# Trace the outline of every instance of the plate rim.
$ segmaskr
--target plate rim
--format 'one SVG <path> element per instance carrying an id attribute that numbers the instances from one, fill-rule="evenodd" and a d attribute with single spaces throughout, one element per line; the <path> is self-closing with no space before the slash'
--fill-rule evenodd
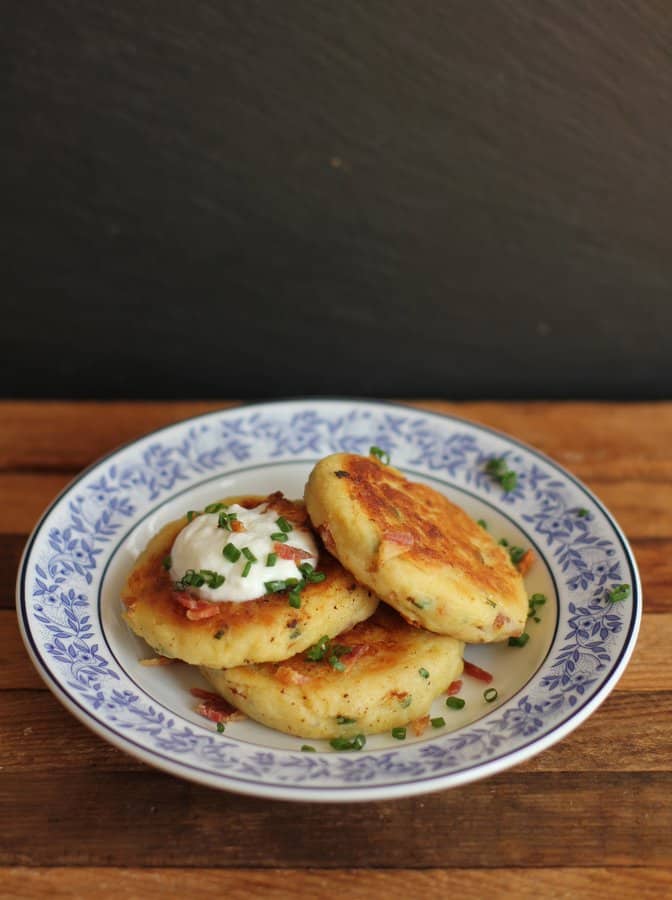
<path id="1" fill-rule="evenodd" d="M 200 413 L 160 426 L 117 446 L 91 462 L 63 487 L 44 510 L 29 535 L 21 555 L 16 582 L 16 607 L 20 633 L 30 659 L 49 690 L 74 717 L 101 738 L 136 759 L 158 770 L 213 788 L 256 797 L 296 802 L 359 802 L 400 798 L 458 787 L 511 768 L 531 758 L 564 738 L 594 713 L 612 691 L 630 661 L 639 634 L 643 610 L 641 579 L 635 556 L 622 528 L 604 503 L 576 476 L 542 451 L 501 430 L 450 412 L 444 413 L 414 405 L 412 401 L 403 402 L 385 399 L 330 395 L 326 396 L 298 396 L 236 403 Z M 618 661 L 592 697 L 577 710 L 570 710 L 567 716 L 542 735 L 534 737 L 526 744 L 493 759 L 475 763 L 460 771 L 434 775 L 420 780 L 412 779 L 399 783 L 370 786 L 359 784 L 312 787 L 304 786 L 298 792 L 295 785 L 267 785 L 259 780 L 238 780 L 224 773 L 208 772 L 178 760 L 173 760 L 137 745 L 94 717 L 65 691 L 39 655 L 27 627 L 25 580 L 28 558 L 45 521 L 57 505 L 91 472 L 119 453 L 163 432 L 227 413 L 258 407 L 277 407 L 306 403 L 389 407 L 457 423 L 489 433 L 537 457 L 579 488 L 600 510 L 619 541 L 633 576 L 631 604 L 633 611 Z"/>

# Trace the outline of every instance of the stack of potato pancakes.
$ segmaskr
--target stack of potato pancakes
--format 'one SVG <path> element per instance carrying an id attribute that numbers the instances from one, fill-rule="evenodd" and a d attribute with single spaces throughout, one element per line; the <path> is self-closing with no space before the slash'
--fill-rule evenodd
<path id="1" fill-rule="evenodd" d="M 305 738 L 349 739 L 426 721 L 432 702 L 462 674 L 464 642 L 486 643 L 504 640 L 523 633 L 529 606 L 521 575 L 503 547 L 461 509 L 424 484 L 415 483 L 374 455 L 334 454 L 316 463 L 305 488 L 304 502 L 287 500 L 280 494 L 224 500 L 250 509 L 261 504 L 277 513 L 290 529 L 310 529 L 318 538 L 319 555 L 316 567 L 296 563 L 297 579 L 268 585 L 265 596 L 243 602 L 222 601 L 206 605 L 197 586 L 176 585 L 165 563 L 177 536 L 187 525 L 186 517 L 162 528 L 135 564 L 123 592 L 124 616 L 130 627 L 162 656 L 198 666 L 219 695 L 238 710 L 264 725 Z"/>

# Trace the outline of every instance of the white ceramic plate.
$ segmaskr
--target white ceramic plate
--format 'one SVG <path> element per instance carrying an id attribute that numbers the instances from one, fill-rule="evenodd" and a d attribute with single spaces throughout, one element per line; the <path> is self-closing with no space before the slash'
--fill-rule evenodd
<path id="1" fill-rule="evenodd" d="M 340 802 L 398 797 L 459 785 L 515 765 L 562 738 L 588 716 L 613 688 L 634 649 L 641 613 L 641 592 L 634 558 L 620 529 L 600 502 L 572 476 L 544 456 L 509 437 L 465 421 L 388 403 L 338 400 L 298 400 L 246 406 L 202 416 L 162 429 L 118 450 L 84 472 L 48 509 L 29 540 L 19 572 L 17 606 L 26 646 L 42 678 L 67 708 L 98 735 L 151 765 L 206 785 L 266 797 Z M 537 560 L 525 581 L 530 594 L 543 592 L 549 600 L 540 610 L 540 623 L 528 620 L 529 643 L 521 648 L 502 645 L 468 646 L 465 657 L 493 674 L 498 699 L 486 703 L 483 683 L 464 677 L 465 708 L 455 712 L 438 699 L 432 715 L 445 717 L 447 726 L 401 742 L 388 735 L 371 736 L 361 752 L 335 752 L 326 742 L 310 741 L 316 753 L 300 752 L 303 742 L 248 721 L 229 723 L 224 734 L 195 713 L 189 687 L 206 686 L 195 669 L 182 664 L 158 668 L 143 667 L 138 660 L 153 655 L 120 619 L 120 588 L 131 565 L 148 540 L 165 522 L 226 495 L 282 490 L 289 497 L 301 497 L 307 475 L 316 459 L 335 451 L 367 453 L 373 443 L 390 452 L 393 464 L 442 492 L 511 543 L 533 549 Z M 484 469 L 489 458 L 503 456 L 519 477 L 516 489 L 506 494 Z M 618 584 L 631 585 L 631 596 L 623 602 L 611 603 L 606 594 Z"/>

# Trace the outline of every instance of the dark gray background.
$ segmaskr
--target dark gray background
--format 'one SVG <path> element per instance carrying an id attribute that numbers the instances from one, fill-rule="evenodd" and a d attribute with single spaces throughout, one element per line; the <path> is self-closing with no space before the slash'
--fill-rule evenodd
<path id="1" fill-rule="evenodd" d="M 669 347 L 672 320 L 672 3 L 660 2 L 518 2 L 334 0 L 215 2 L 16 0 L 3 6 L 2 204 L 4 325 L 0 328 L 1 394 L 12 397 L 245 397 L 316 393 L 450 397 L 662 397 L 672 393 Z"/>

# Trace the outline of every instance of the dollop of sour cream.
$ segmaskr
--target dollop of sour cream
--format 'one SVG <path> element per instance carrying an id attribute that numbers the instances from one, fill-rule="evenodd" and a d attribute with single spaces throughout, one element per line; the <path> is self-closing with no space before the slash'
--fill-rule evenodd
<path id="1" fill-rule="evenodd" d="M 311 554 L 298 562 L 292 559 L 284 559 L 277 553 L 276 542 L 271 536 L 283 533 L 278 523 L 279 514 L 263 504 L 249 510 L 237 504 L 231 504 L 225 512 L 234 514 L 245 529 L 241 531 L 230 531 L 219 526 L 219 513 L 204 513 L 196 517 L 179 532 L 172 547 L 170 574 L 173 581 L 178 582 L 189 571 L 207 570 L 224 576 L 224 581 L 217 589 L 205 585 L 191 589 L 200 599 L 211 602 L 241 602 L 259 598 L 267 593 L 264 583 L 302 577 L 297 565 L 307 563 L 315 567 L 318 559 L 318 549 L 314 538 L 308 529 L 292 526 L 282 547 L 297 548 Z M 241 553 L 234 563 L 222 553 L 229 543 Z M 267 566 L 268 556 L 275 553 L 277 558 L 274 566 Z M 250 555 L 256 559 L 249 567 L 247 576 L 243 577 Z M 249 555 L 242 553 L 246 547 Z"/>

